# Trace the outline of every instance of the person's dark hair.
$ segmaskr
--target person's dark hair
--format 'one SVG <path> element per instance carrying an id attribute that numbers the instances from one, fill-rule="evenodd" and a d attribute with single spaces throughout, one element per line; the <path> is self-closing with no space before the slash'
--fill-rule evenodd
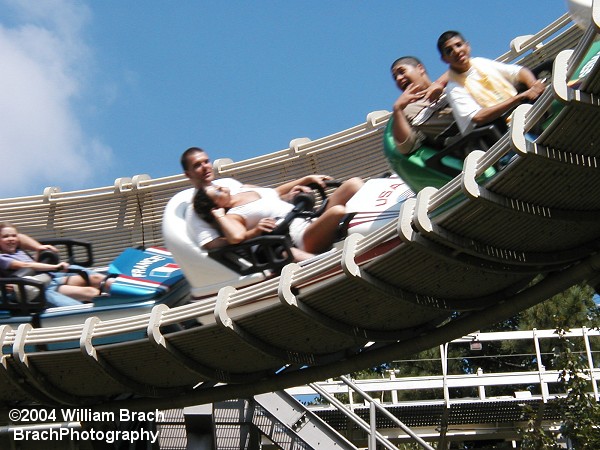
<path id="1" fill-rule="evenodd" d="M 188 157 L 192 154 L 200 152 L 202 153 L 206 153 L 202 148 L 196 147 L 191 147 L 186 150 L 185 150 L 181 156 L 180 161 L 182 167 L 184 171 L 184 172 L 188 170 Z"/>
<path id="2" fill-rule="evenodd" d="M 437 48 L 440 54 L 440 55 L 444 56 L 443 49 L 445 43 L 450 39 L 456 37 L 458 37 L 464 41 L 466 41 L 465 40 L 463 36 L 460 32 L 452 30 L 449 30 L 441 34 L 437 41 Z"/>
<path id="3" fill-rule="evenodd" d="M 417 58 L 413 56 L 402 56 L 394 61 L 389 69 L 393 71 L 393 69 L 396 65 L 401 63 L 403 64 L 407 64 L 415 67 L 419 65 L 422 65 L 422 62 Z"/>
<path id="4" fill-rule="evenodd" d="M 215 221 L 214 217 L 211 213 L 211 210 L 216 207 L 215 203 L 208 195 L 205 189 L 198 189 L 194 197 L 193 202 L 193 206 L 194 210 L 199 217 L 209 223 L 214 223 Z"/>

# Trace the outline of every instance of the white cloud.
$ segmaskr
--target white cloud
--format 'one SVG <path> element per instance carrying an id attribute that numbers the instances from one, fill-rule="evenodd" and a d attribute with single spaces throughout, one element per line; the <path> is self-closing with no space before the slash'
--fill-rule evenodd
<path id="1" fill-rule="evenodd" d="M 7 0 L 2 3 L 15 14 L 11 23 L 0 23 L 0 54 L 2 58 L 0 73 L 0 151 L 3 161 L 0 197 L 40 194 L 43 186 L 59 186 L 64 190 L 88 187 L 96 169 L 108 165 L 112 158 L 112 151 L 96 138 L 87 135 L 78 119 L 75 105 L 84 87 L 86 72 L 93 63 L 91 51 L 84 43 L 81 31 L 91 14 L 85 6 L 70 0 Z"/>

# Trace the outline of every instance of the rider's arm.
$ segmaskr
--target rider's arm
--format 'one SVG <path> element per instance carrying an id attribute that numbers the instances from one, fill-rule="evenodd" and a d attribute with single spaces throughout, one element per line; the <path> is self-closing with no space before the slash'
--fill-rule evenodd
<path id="1" fill-rule="evenodd" d="M 11 270 L 16 270 L 24 268 L 28 268 L 37 271 L 42 271 L 44 272 L 55 271 L 55 272 L 67 270 L 70 264 L 63 262 L 56 264 L 50 264 L 42 263 L 34 261 L 26 261 L 12 260 L 8 268 Z"/>
<path id="2" fill-rule="evenodd" d="M 220 232 L 213 225 L 209 224 L 198 216 L 191 205 L 186 209 L 186 223 L 187 233 L 195 244 L 205 249 L 213 249 L 227 245 L 226 239 L 220 236 Z"/>
<path id="3" fill-rule="evenodd" d="M 19 242 L 19 246 L 21 249 L 39 252 L 43 250 L 50 250 L 54 252 L 58 252 L 58 249 L 52 245 L 42 244 L 33 238 L 25 234 L 19 233 L 18 236 Z"/>
<path id="4" fill-rule="evenodd" d="M 442 94 L 449 81 L 449 72 L 447 71 L 441 75 L 437 80 L 433 81 L 429 87 L 426 90 L 424 94 L 424 99 L 433 102 L 437 101 Z"/>
<path id="5" fill-rule="evenodd" d="M 416 141 L 416 136 L 404 113 L 404 108 L 398 105 L 398 102 L 395 103 L 393 113 L 393 135 L 397 145 L 396 147 L 401 154 L 409 154 L 413 150 L 414 144 Z"/>
<path id="6" fill-rule="evenodd" d="M 307 176 L 283 184 L 275 188 L 280 197 L 282 197 L 289 193 L 294 187 L 299 186 L 307 186 L 314 183 L 320 185 L 321 187 L 325 187 L 325 180 L 330 180 L 331 177 L 324 175 L 307 175 Z"/>
<path id="7" fill-rule="evenodd" d="M 490 65 L 496 69 L 501 75 L 504 78 L 515 86 L 520 83 L 525 85 L 528 89 L 523 92 L 518 93 L 514 96 L 496 105 L 481 108 L 472 118 L 473 123 L 480 125 L 488 123 L 510 112 L 517 106 L 523 103 L 532 102 L 536 100 L 543 92 L 545 87 L 542 81 L 538 80 L 533 73 L 528 68 L 513 64 L 505 64 L 494 61 L 488 61 L 478 58 L 479 61 Z"/>
<path id="8" fill-rule="evenodd" d="M 228 244 L 237 244 L 244 241 L 246 238 L 247 229 L 241 220 L 240 216 L 231 214 L 227 215 L 223 208 L 216 208 L 211 211 L 211 213 L 215 219 L 216 223 L 222 234 Z"/>
<path id="9" fill-rule="evenodd" d="M 519 94 L 493 106 L 481 108 L 472 118 L 472 122 L 477 125 L 481 125 L 486 124 L 500 117 L 505 113 L 511 110 L 525 101 Z"/>
<path id="10" fill-rule="evenodd" d="M 273 230 L 277 224 L 274 218 L 264 218 L 260 219 L 256 226 L 250 229 L 247 228 L 243 217 L 236 214 L 226 214 L 223 208 L 214 208 L 211 212 L 218 226 L 222 233 L 224 238 L 228 244 L 238 244 L 247 240 L 260 236 Z"/>
<path id="11" fill-rule="evenodd" d="M 223 208 L 214 208 L 211 212 L 215 220 L 225 239 L 228 244 L 238 244 L 252 238 L 259 236 L 272 229 L 271 224 L 274 226 L 274 221 L 271 219 L 261 219 L 256 227 L 249 229 L 247 229 L 243 218 L 236 214 L 226 214 Z"/>
<path id="12" fill-rule="evenodd" d="M 496 105 L 480 109 L 473 117 L 473 122 L 479 125 L 488 123 L 500 117 L 504 114 L 510 111 L 520 104 L 535 101 L 543 92 L 545 87 L 542 81 L 536 79 L 534 75 L 527 69 L 523 68 L 519 73 L 519 80 L 526 85 L 528 89 Z"/>
<path id="13" fill-rule="evenodd" d="M 523 84 L 528 88 L 530 88 L 534 86 L 538 80 L 533 72 L 529 69 L 525 67 L 522 67 L 519 71 L 517 77 L 518 81 Z"/>

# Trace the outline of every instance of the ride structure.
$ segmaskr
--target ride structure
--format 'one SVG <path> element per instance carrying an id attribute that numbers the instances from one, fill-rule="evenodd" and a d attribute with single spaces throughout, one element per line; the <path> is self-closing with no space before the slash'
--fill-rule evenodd
<path id="1" fill-rule="evenodd" d="M 583 32 L 566 15 L 536 35 L 514 41 L 512 56 L 532 53 L 528 58 L 555 59 L 551 83 L 537 103 L 518 107 L 507 132 L 485 152 L 475 151 L 467 155 L 462 172 L 439 188 L 428 187 L 394 205 L 399 215 L 368 234 L 352 233 L 339 246 L 310 264 L 287 264 L 280 274 L 243 288 L 223 280 L 216 296 L 195 293 L 199 286 L 179 260 L 178 247 L 170 248 L 189 280 L 196 300 L 173 308 L 159 303 L 149 313 L 106 320 L 93 316 L 76 325 L 35 328 L 30 324 L 0 326 L 3 349 L 0 371 L 0 401 L 4 408 L 26 404 L 89 406 L 93 408 L 168 408 L 249 396 L 337 376 L 426 349 L 494 323 L 584 280 L 595 286 L 599 278 L 600 207 L 597 132 L 600 119 L 600 63 L 591 56 L 585 80 L 569 85 L 575 71 L 588 56 L 600 29 L 600 6 L 597 1 L 590 12 L 588 28 Z M 183 207 L 167 201 L 187 185 L 182 176 L 153 181 L 142 176 L 117 181 L 112 189 L 64 194 L 49 188 L 43 196 L 0 201 L 1 216 L 16 223 L 23 232 L 43 237 L 55 232 L 94 242 L 101 262 L 105 264 L 125 246 L 162 246 L 163 209 L 167 235 L 172 212 Z M 374 179 L 387 169 L 381 146 L 389 112 L 370 113 L 365 124 L 317 141 L 293 140 L 289 149 L 238 163 L 222 160 L 214 165 L 219 176 L 231 176 L 248 183 L 271 186 L 307 173 L 327 173 L 341 180 L 357 175 Z M 532 138 L 529 132 L 559 100 L 563 106 L 539 136 Z M 480 177 L 511 151 L 516 155 L 505 168 L 489 179 Z M 81 219 L 82 211 L 93 211 L 100 217 L 96 223 Z M 49 344 L 72 348 L 47 351 Z M 127 339 L 138 332 L 145 337 Z M 378 193 L 384 200 L 389 189 Z M 366 159 L 357 165 L 357 154 Z"/>

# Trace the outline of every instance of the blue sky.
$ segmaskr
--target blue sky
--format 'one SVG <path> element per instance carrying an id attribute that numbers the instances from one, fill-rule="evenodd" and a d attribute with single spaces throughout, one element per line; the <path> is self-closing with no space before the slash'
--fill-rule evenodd
<path id="1" fill-rule="evenodd" d="M 299 137 L 320 138 L 363 122 L 370 111 L 390 109 L 398 93 L 389 73 L 390 64 L 398 55 L 413 54 L 423 59 L 433 79 L 446 70 L 435 50 L 436 37 L 448 28 L 462 31 L 471 43 L 474 55 L 495 57 L 507 51 L 510 40 L 519 35 L 535 33 L 567 11 L 565 0 L 457 0 L 450 2 L 439 0 L 318 0 L 295 1 L 273 0 L 0 0 L 0 52 L 3 62 L 0 72 L 0 146 L 4 162 L 0 198 L 41 194 L 46 186 L 58 186 L 64 191 L 112 185 L 115 179 L 144 173 L 156 178 L 179 173 L 179 154 L 190 145 L 205 147 L 213 159 L 224 157 L 239 160 L 287 148 L 291 139 Z"/>

